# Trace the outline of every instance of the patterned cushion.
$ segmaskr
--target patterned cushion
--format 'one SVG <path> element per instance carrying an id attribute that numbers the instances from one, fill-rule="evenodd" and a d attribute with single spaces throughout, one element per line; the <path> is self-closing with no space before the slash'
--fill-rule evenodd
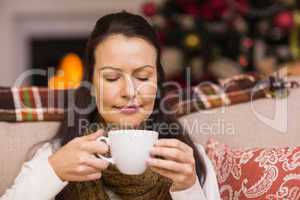
<path id="1" fill-rule="evenodd" d="M 206 145 L 206 151 L 215 168 L 220 189 L 221 196 L 223 200 L 254 199 L 259 200 L 263 199 L 270 200 L 281 199 L 296 200 L 300 200 L 300 147 L 290 148 L 272 148 L 234 149 L 211 138 Z"/>

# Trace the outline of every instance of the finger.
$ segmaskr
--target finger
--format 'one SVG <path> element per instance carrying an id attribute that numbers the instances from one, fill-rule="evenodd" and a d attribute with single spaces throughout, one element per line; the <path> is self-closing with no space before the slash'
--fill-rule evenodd
<path id="1" fill-rule="evenodd" d="M 95 157 L 96 156 L 90 155 L 92 156 L 87 157 L 84 162 L 83 164 L 84 164 L 97 169 L 101 171 L 105 169 L 109 166 L 110 163 L 107 161 L 103 159 Z"/>
<path id="2" fill-rule="evenodd" d="M 175 172 L 183 173 L 186 170 L 184 169 L 188 166 L 185 164 L 180 163 L 170 160 L 165 160 L 153 158 L 149 158 L 147 161 L 147 164 L 151 167 L 157 167 L 161 168 Z"/>
<path id="3" fill-rule="evenodd" d="M 81 145 L 82 150 L 86 151 L 92 154 L 103 154 L 107 153 L 109 149 L 108 145 L 103 142 L 94 140 L 94 141 L 83 142 Z"/>
<path id="4" fill-rule="evenodd" d="M 157 173 L 172 180 L 174 182 L 179 182 L 182 178 L 183 180 L 183 176 L 182 175 L 175 172 L 164 169 L 157 167 L 150 167 L 150 168 L 152 171 Z"/>
<path id="5" fill-rule="evenodd" d="M 106 132 L 104 130 L 100 129 L 95 132 L 85 136 L 83 136 L 83 139 L 90 141 L 96 140 L 96 139 L 101 136 Z"/>
<path id="6" fill-rule="evenodd" d="M 97 173 L 90 174 L 85 176 L 85 181 L 92 180 L 100 179 L 102 175 L 101 171 L 99 174 L 99 172 Z"/>
<path id="7" fill-rule="evenodd" d="M 161 156 L 169 160 L 172 160 L 177 161 L 183 163 L 188 163 L 192 164 L 194 163 L 194 159 L 193 155 L 188 155 L 184 152 L 176 148 L 162 147 L 154 147 L 150 150 L 150 154 L 153 156 Z"/>
<path id="8" fill-rule="evenodd" d="M 102 175 L 101 172 L 97 172 L 97 173 L 88 174 L 83 176 L 75 176 L 72 181 L 78 182 L 87 181 L 95 180 L 100 179 Z"/>
<path id="9" fill-rule="evenodd" d="M 75 170 L 73 173 L 75 175 L 81 175 L 79 176 L 85 175 L 97 173 L 102 172 L 99 169 L 85 165 L 79 165 Z"/>
<path id="10" fill-rule="evenodd" d="M 169 147 L 176 148 L 180 149 L 181 151 L 186 152 L 192 153 L 193 151 L 191 147 L 177 139 L 160 139 L 156 142 L 155 146 Z"/>

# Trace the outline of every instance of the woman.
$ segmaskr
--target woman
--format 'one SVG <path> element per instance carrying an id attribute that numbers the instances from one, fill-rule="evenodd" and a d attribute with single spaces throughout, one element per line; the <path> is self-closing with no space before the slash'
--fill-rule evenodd
<path id="1" fill-rule="evenodd" d="M 94 29 L 91 34 L 87 45 L 84 80 L 93 83 L 94 87 L 90 90 L 82 86 L 76 92 L 76 106 L 82 108 L 95 108 L 90 112 L 75 112 L 74 126 L 69 126 L 69 119 L 67 114 L 57 137 L 56 142 L 48 143 L 38 150 L 33 159 L 25 163 L 13 186 L 5 193 L 1 200 L 35 199 L 39 200 L 58 199 L 78 199 L 82 200 L 111 199 L 158 199 L 162 200 L 167 199 L 183 200 L 192 199 L 207 200 L 220 199 L 215 175 L 211 164 L 207 158 L 202 147 L 196 148 L 192 141 L 172 115 L 167 115 L 160 103 L 164 95 L 163 89 L 164 75 L 160 61 L 161 51 L 157 37 L 153 29 L 143 17 L 124 12 L 107 15 L 98 20 Z M 132 128 L 156 130 L 159 134 L 159 139 L 156 145 L 151 150 L 151 158 L 147 161 L 148 169 L 141 175 L 131 176 L 122 174 L 113 166 L 106 161 L 98 158 L 94 155 L 108 153 L 108 146 L 104 143 L 95 140 L 108 132 L 100 130 L 90 134 L 81 126 L 82 122 L 87 123 L 91 126 L 95 123 L 102 126 L 107 130 Z M 59 149 L 55 148 L 59 140 Z"/>

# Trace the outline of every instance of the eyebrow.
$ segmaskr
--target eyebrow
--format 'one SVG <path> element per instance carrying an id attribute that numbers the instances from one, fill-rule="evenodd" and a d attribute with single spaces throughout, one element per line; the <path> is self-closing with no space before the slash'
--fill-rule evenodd
<path id="1" fill-rule="evenodd" d="M 102 67 L 98 70 L 101 71 L 99 70 L 110 69 L 120 71 L 124 71 L 120 68 L 119 68 L 111 66 L 105 66 L 103 67 Z M 133 70 L 136 71 L 140 70 L 147 67 L 155 68 L 154 67 L 154 66 L 149 65 L 146 65 L 139 67 Z"/>

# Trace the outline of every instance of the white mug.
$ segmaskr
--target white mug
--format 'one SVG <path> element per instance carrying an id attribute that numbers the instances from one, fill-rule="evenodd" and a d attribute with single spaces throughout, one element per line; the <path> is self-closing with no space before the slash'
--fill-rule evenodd
<path id="1" fill-rule="evenodd" d="M 111 163 L 116 165 L 120 172 L 130 175 L 136 175 L 141 174 L 147 169 L 146 161 L 150 156 L 150 150 L 157 140 L 158 138 L 158 134 L 156 131 L 144 130 L 137 130 L 133 129 L 131 130 L 113 130 L 108 132 L 108 137 L 102 136 L 96 139 L 99 141 L 103 141 L 109 146 L 111 154 L 111 158 L 100 155 L 97 155 L 101 158 L 106 160 Z"/>

